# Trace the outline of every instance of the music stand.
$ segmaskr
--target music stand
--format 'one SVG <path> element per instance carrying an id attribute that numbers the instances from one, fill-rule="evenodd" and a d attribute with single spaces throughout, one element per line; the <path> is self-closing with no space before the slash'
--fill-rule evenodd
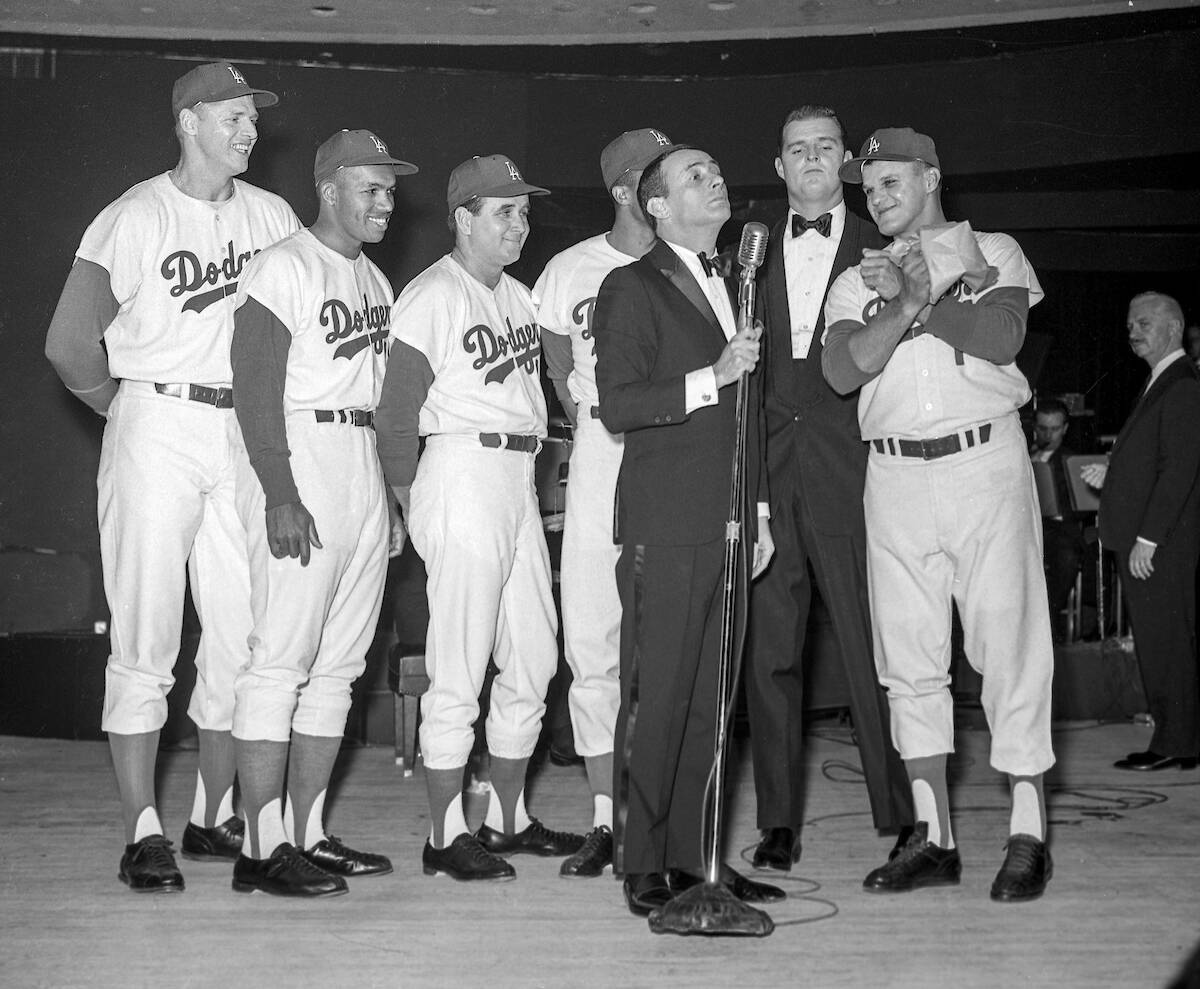
<path id="1" fill-rule="evenodd" d="M 1058 504 L 1058 495 L 1051 467 L 1048 462 L 1032 461 L 1032 466 L 1038 500 L 1043 518 L 1052 518 L 1061 517 L 1063 513 L 1061 508 Z"/>
<path id="2" fill-rule="evenodd" d="M 1099 512 L 1099 491 L 1085 483 L 1080 475 L 1083 466 L 1094 464 L 1107 464 L 1109 458 L 1104 454 L 1092 454 L 1090 455 L 1072 455 L 1064 458 L 1064 470 L 1066 474 L 1070 499 L 1075 512 Z M 1105 634 L 1104 581 L 1104 568 L 1103 545 L 1097 536 L 1097 629 L 1102 642 Z M 1120 584 L 1118 579 L 1116 586 L 1119 594 Z"/>
<path id="3" fill-rule="evenodd" d="M 1068 483 L 1070 498 L 1074 512 L 1097 512 L 1099 507 L 1099 491 L 1086 484 L 1080 475 L 1082 467 L 1092 464 L 1107 464 L 1108 458 L 1103 454 L 1093 454 L 1089 455 L 1071 455 L 1064 458 L 1064 469 Z"/>

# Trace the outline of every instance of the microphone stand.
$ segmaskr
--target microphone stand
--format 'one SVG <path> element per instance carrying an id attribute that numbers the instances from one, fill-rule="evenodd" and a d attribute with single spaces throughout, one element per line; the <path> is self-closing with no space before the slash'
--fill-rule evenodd
<path id="1" fill-rule="evenodd" d="M 717 699 L 714 754 L 706 788 L 705 817 L 701 822 L 702 840 L 706 856 L 706 879 L 650 913 L 649 926 L 653 933 L 758 936 L 770 935 L 776 926 L 769 915 L 737 898 L 720 880 L 720 851 L 725 792 L 726 752 L 733 711 L 733 698 L 739 674 L 746 633 L 749 580 L 749 549 L 742 538 L 745 493 L 748 374 L 743 371 L 736 384 L 735 413 L 735 440 L 732 465 L 728 520 L 726 524 L 720 649 L 717 676 Z M 738 333 L 754 324 L 756 266 L 743 265 L 739 290 Z M 740 617 L 738 613 L 739 590 L 742 604 Z"/>

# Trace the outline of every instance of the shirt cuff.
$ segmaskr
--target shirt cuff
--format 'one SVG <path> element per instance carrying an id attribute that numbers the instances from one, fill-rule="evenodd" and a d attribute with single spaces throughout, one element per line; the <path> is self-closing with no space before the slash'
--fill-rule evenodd
<path id="1" fill-rule="evenodd" d="M 770 519 L 771 515 L 768 503 L 764 502 L 757 502 L 757 514 L 760 519 Z"/>
<path id="2" fill-rule="evenodd" d="M 1158 544 L 1140 536 L 1136 537 L 1136 542 L 1143 545 L 1147 546 L 1155 550 Z"/>
<path id="3" fill-rule="evenodd" d="M 715 405 L 718 401 L 718 391 L 715 378 L 715 370 L 711 365 L 688 373 L 685 377 L 685 411 L 689 414 L 699 408 Z"/>

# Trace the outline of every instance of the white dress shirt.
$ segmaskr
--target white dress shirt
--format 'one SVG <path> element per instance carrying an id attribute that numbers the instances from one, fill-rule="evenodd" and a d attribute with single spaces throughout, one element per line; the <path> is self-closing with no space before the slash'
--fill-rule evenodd
<path id="1" fill-rule="evenodd" d="M 784 233 L 783 254 L 791 328 L 792 357 L 796 359 L 807 358 L 821 312 L 835 257 L 845 228 L 846 208 L 843 200 L 831 210 L 830 236 L 824 237 L 814 229 L 805 230 L 798 238 L 792 235 L 792 218 L 797 215 L 794 210 L 789 209 Z"/>

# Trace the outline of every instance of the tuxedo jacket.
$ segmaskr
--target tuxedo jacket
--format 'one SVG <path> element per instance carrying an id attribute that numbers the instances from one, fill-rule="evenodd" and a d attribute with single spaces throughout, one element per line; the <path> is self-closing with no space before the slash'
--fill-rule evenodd
<path id="1" fill-rule="evenodd" d="M 1177 542 L 1184 548 L 1196 545 L 1200 531 L 1200 483 L 1200 442 L 1196 433 L 1200 417 L 1200 374 L 1188 358 L 1182 356 L 1165 369 L 1136 406 L 1115 440 L 1101 494 L 1099 514 L 1100 536 L 1106 547 L 1127 555 L 1139 535 L 1159 545 Z"/>
<path id="2" fill-rule="evenodd" d="M 730 513 L 730 494 L 735 436 L 736 384 L 719 389 L 717 404 L 685 412 L 685 375 L 715 363 L 728 343 L 703 290 L 671 247 L 659 240 L 642 259 L 611 272 L 601 285 L 593 316 L 601 422 L 613 433 L 624 433 L 624 453 L 618 481 L 615 536 L 619 543 L 693 547 L 723 538 Z M 768 499 L 761 447 L 761 406 L 757 371 L 748 377 L 745 490 L 751 507 L 743 508 L 748 539 L 753 539 L 756 514 L 751 503 Z M 736 316 L 736 281 L 725 279 Z"/>
<path id="3" fill-rule="evenodd" d="M 799 360 L 792 357 L 791 326 L 783 253 L 784 239 L 789 236 L 786 215 L 772 230 L 765 264 L 759 278 L 758 299 L 767 337 L 762 367 L 766 437 L 767 473 L 776 498 L 788 498 L 796 486 L 818 532 L 845 533 L 863 529 L 862 499 L 868 451 L 861 439 L 857 416 L 858 392 L 841 397 L 828 385 L 821 370 L 822 336 L 825 329 L 823 303 L 807 358 Z M 824 292 L 843 271 L 861 261 L 863 248 L 882 248 L 886 243 L 874 226 L 847 210 L 845 225 Z M 784 476 L 794 479 L 792 484 L 782 484 Z"/>

